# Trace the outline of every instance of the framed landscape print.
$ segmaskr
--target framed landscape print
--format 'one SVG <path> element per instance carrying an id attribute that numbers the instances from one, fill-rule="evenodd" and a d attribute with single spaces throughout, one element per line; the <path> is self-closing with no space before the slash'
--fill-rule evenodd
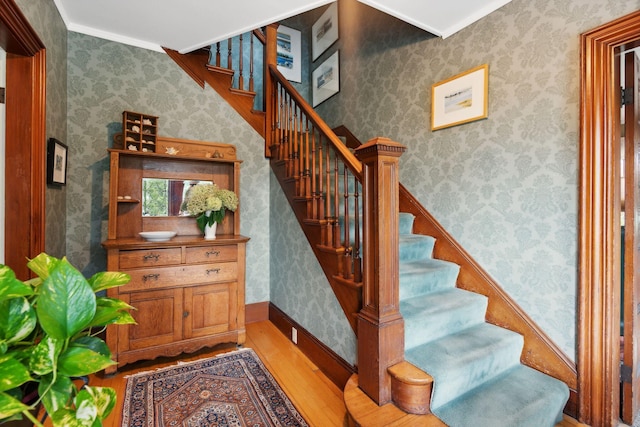
<path id="1" fill-rule="evenodd" d="M 488 113 L 488 63 L 472 69 L 432 85 L 432 131 L 486 118 Z"/>
<path id="2" fill-rule="evenodd" d="M 314 61 L 338 39 L 338 9 L 337 2 L 333 2 L 316 22 L 312 25 L 312 60 Z"/>
<path id="3" fill-rule="evenodd" d="M 314 108 L 325 100 L 339 92 L 340 88 L 339 57 L 339 51 L 336 51 L 313 71 L 312 80 L 313 85 L 312 92 L 313 106 Z"/>
<path id="4" fill-rule="evenodd" d="M 277 68 L 287 80 L 295 82 L 301 83 L 301 31 L 280 25 L 277 31 Z"/>

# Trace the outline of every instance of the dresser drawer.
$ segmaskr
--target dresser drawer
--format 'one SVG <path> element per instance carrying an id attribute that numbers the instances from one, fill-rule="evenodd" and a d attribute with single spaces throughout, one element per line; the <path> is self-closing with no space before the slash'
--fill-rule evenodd
<path id="1" fill-rule="evenodd" d="M 221 245 L 219 246 L 195 247 L 186 247 L 186 264 L 199 263 L 223 262 L 230 261 L 237 261 L 237 245 Z"/>
<path id="2" fill-rule="evenodd" d="M 122 287 L 120 292 L 129 292 L 148 289 L 156 289 L 170 287 L 178 287 L 197 284 L 222 282 L 235 281 L 238 273 L 236 262 L 223 262 L 225 263 L 207 264 L 185 266 L 139 269 L 126 271 L 131 277 L 130 282 Z"/>
<path id="3" fill-rule="evenodd" d="M 181 261 L 181 248 L 164 248 L 160 249 L 138 250 L 121 250 L 119 253 L 119 268 L 124 269 L 155 266 L 180 265 Z"/>

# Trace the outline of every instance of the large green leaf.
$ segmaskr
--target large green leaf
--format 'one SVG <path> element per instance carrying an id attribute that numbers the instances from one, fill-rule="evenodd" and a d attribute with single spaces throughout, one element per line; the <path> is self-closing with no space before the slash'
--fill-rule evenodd
<path id="1" fill-rule="evenodd" d="M 16 278 L 15 273 L 7 265 L 0 265 L 0 300 L 22 296 L 27 296 L 32 294 L 33 292 L 32 288 Z"/>
<path id="2" fill-rule="evenodd" d="M 41 279 L 45 279 L 49 276 L 50 272 L 54 270 L 58 265 L 62 261 L 54 257 L 50 256 L 45 253 L 40 253 L 39 255 L 32 259 L 27 263 L 28 268 L 37 274 Z M 63 259 L 66 261 L 66 258 Z"/>
<path id="3" fill-rule="evenodd" d="M 95 401 L 92 395 L 88 391 L 83 389 L 79 392 L 74 400 L 76 411 L 76 418 L 80 420 L 84 423 L 88 423 L 92 424 L 98 417 L 98 409 Z"/>
<path id="4" fill-rule="evenodd" d="M 113 272 L 100 272 L 95 274 L 88 280 L 94 292 L 96 292 L 107 289 L 123 285 L 130 281 L 130 277 L 127 273 Z"/>
<path id="5" fill-rule="evenodd" d="M 16 414 L 20 413 L 29 409 L 29 407 L 13 397 L 5 393 L 0 392 L 0 420 L 5 420 L 3 419 L 9 418 Z"/>
<path id="6" fill-rule="evenodd" d="M 130 305 L 118 299 L 107 298 L 103 297 L 97 297 L 97 306 L 95 315 L 89 326 L 93 327 L 96 326 L 105 326 L 111 324 L 135 324 L 135 321 L 131 315 L 124 310 L 134 309 Z"/>
<path id="7" fill-rule="evenodd" d="M 5 391 L 10 390 L 32 380 L 29 372 L 27 368 L 10 354 L 6 354 L 0 357 L 0 391 Z"/>
<path id="8" fill-rule="evenodd" d="M 0 301 L 0 341 L 4 341 L 8 343 L 17 342 L 22 340 L 28 336 L 34 329 L 36 325 L 36 314 L 27 299 L 22 297 Z"/>
<path id="9" fill-rule="evenodd" d="M 51 418 L 55 427 L 91 427 L 95 425 L 91 422 L 86 422 L 88 421 L 77 419 L 75 410 L 73 410 L 64 408 L 50 414 Z"/>
<path id="10" fill-rule="evenodd" d="M 53 370 L 56 365 L 56 360 L 62 349 L 62 343 L 49 336 L 45 336 L 30 354 L 29 361 L 29 369 L 34 373 L 38 375 L 45 375 L 53 371 Z"/>
<path id="11" fill-rule="evenodd" d="M 58 370 L 59 374 L 71 377 L 79 377 L 91 374 L 104 369 L 115 364 L 110 358 L 88 348 L 80 347 L 68 347 L 60 356 L 58 360 Z"/>
<path id="12" fill-rule="evenodd" d="M 63 376 L 57 376 L 55 383 L 52 384 L 53 375 L 47 375 L 42 377 L 38 386 L 38 391 L 44 406 L 48 414 L 52 414 L 68 405 L 70 401 L 70 396 L 75 388 L 70 378 Z"/>
<path id="13" fill-rule="evenodd" d="M 83 336 L 75 340 L 70 344 L 70 348 L 76 347 L 85 348 L 89 349 L 99 354 L 110 358 L 112 356 L 111 352 L 109 348 L 103 340 L 97 337 L 87 336 Z"/>
<path id="14" fill-rule="evenodd" d="M 96 298 L 89 284 L 79 271 L 75 268 L 64 258 L 49 274 L 42 284 L 37 302 L 37 314 L 41 325 L 45 332 L 58 340 L 66 340 L 87 327 L 94 316 L 96 308 Z"/>
<path id="15" fill-rule="evenodd" d="M 116 393 L 114 389 L 107 387 L 94 387 L 86 386 L 81 393 L 85 391 L 91 395 L 96 406 L 98 412 L 98 416 L 102 419 L 106 418 L 111 412 L 115 406 L 117 399 Z"/>

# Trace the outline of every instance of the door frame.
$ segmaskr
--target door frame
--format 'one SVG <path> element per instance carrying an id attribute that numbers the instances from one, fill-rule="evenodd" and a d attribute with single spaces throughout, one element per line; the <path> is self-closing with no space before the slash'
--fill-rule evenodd
<path id="1" fill-rule="evenodd" d="M 614 87 L 614 56 L 616 48 L 631 44 L 640 39 L 640 10 L 587 32 L 581 35 L 581 71 L 580 137 L 579 158 L 580 164 L 579 213 L 578 360 L 578 420 L 594 427 L 617 426 L 620 419 L 619 363 L 620 275 L 620 174 L 619 129 L 620 99 L 619 88 Z"/>
<path id="2" fill-rule="evenodd" d="M 12 183 L 5 190 L 5 263 L 14 270 L 18 278 L 25 279 L 33 276 L 26 266 L 26 258 L 33 258 L 45 250 L 46 126 L 46 55 L 45 46 L 13 0 L 0 0 L 0 46 L 7 52 L 6 71 L 7 82 L 6 99 L 6 146 L 5 150 L 6 168 L 5 182 Z"/>

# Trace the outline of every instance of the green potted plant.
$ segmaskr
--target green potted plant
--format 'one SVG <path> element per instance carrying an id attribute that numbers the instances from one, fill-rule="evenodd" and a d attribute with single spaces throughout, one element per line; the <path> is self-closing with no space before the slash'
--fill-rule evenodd
<path id="1" fill-rule="evenodd" d="M 126 274 L 114 272 L 99 272 L 88 280 L 64 258 L 60 259 L 42 253 L 26 264 L 38 277 L 24 282 L 18 279 L 9 267 L 0 264 L 0 422 L 26 417 L 37 426 L 42 425 L 32 413 L 43 407 L 55 426 L 102 426 L 102 421 L 115 406 L 115 390 L 104 387 L 78 386 L 74 379 L 85 377 L 116 363 L 111 358 L 111 353 L 105 342 L 97 336 L 108 324 L 126 324 L 135 323 L 128 311 L 132 307 L 120 300 L 96 295 L 100 291 L 127 283 L 131 278 Z M 30 405 L 22 402 L 24 389 L 30 385 L 37 388 L 38 399 Z"/>

